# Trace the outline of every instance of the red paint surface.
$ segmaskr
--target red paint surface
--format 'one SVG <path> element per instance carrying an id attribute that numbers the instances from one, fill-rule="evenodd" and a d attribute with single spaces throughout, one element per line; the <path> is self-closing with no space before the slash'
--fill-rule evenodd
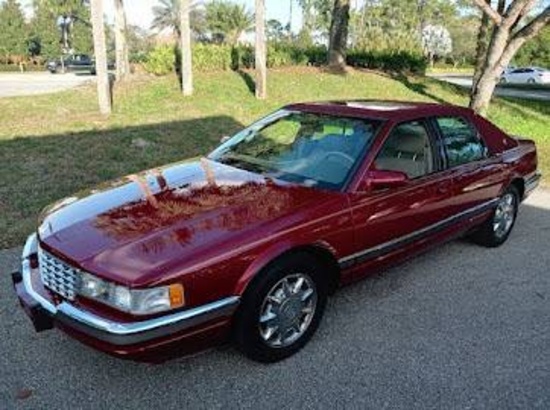
<path id="1" fill-rule="evenodd" d="M 416 231 L 498 196 L 512 180 L 533 173 L 536 169 L 536 155 L 532 141 L 518 142 L 466 108 L 433 104 L 412 104 L 391 110 L 356 108 L 337 103 L 294 104 L 286 108 L 336 115 L 381 119 L 385 122 L 352 181 L 344 192 L 326 191 L 282 182 L 207 160 L 177 163 L 125 178 L 79 194 L 54 206 L 44 214 L 38 234 L 41 246 L 70 263 L 103 278 L 133 287 L 146 287 L 179 282 L 185 286 L 187 307 L 196 306 L 245 291 L 248 283 L 265 265 L 286 251 L 306 246 L 324 249 L 336 260 Z M 490 155 L 488 159 L 446 170 L 405 183 L 389 190 L 375 192 L 363 191 L 375 156 L 392 128 L 401 121 L 426 118 L 435 115 L 455 115 L 467 118 L 475 125 L 489 149 Z M 380 268 L 414 255 L 432 245 L 454 237 L 483 221 L 483 215 L 341 272 L 341 283 L 347 283 Z M 182 335 L 155 343 L 120 349 L 95 341 L 73 331 L 76 337 L 101 350 L 124 356 L 142 356 L 149 349 L 156 351 L 173 342 L 195 337 L 202 333 L 196 329 L 189 335 Z M 133 318 L 97 303 L 81 299 L 75 302 L 98 314 L 125 322 Z M 230 322 L 224 322 L 224 332 L 207 328 L 218 336 L 226 331 Z"/>

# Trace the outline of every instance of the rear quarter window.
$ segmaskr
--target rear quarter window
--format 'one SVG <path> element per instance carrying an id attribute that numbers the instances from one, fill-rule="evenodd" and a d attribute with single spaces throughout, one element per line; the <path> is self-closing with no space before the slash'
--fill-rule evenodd
<path id="1" fill-rule="evenodd" d="M 480 160 L 486 158 L 487 154 L 487 150 L 483 141 L 479 136 L 476 128 L 468 121 L 464 118 L 460 117 L 437 117 L 436 121 L 441 133 L 449 167 L 453 167 L 464 164 Z"/>

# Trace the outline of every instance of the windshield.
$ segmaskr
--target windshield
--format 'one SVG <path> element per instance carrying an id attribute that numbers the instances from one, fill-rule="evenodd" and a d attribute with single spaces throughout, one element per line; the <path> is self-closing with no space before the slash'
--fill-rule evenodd
<path id="1" fill-rule="evenodd" d="M 271 177 L 291 182 L 331 189 L 341 189 L 356 167 L 371 143 L 380 123 L 378 120 L 360 119 L 285 110 L 281 110 L 263 119 L 240 132 L 223 144 L 210 154 L 209 158 L 219 162 Z"/>

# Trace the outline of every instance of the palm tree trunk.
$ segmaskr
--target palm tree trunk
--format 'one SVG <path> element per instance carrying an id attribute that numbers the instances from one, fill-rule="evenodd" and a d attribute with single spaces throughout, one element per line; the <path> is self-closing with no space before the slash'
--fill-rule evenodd
<path id="1" fill-rule="evenodd" d="M 328 54 L 329 66 L 337 68 L 344 68 L 346 63 L 346 52 L 348 32 L 350 5 L 350 0 L 335 0 L 332 15 L 329 37 L 329 50 Z"/>
<path id="2" fill-rule="evenodd" d="M 292 37 L 292 28 L 293 10 L 293 1 L 295 0 L 290 0 L 289 3 L 290 8 L 289 13 L 288 33 L 288 38 L 291 39 Z"/>
<path id="3" fill-rule="evenodd" d="M 91 14 L 91 18 L 93 34 L 95 61 L 98 99 L 100 112 L 105 115 L 109 115 L 111 112 L 111 96 L 109 80 L 107 68 L 107 56 L 105 42 L 104 22 L 103 13 L 103 7 L 102 0 L 90 0 Z"/>
<path id="4" fill-rule="evenodd" d="M 181 0 L 180 15 L 181 45 L 181 64 L 182 86 L 182 92 L 184 96 L 189 96 L 193 94 L 192 60 L 191 38 L 190 19 L 191 0 Z"/>
<path id="5" fill-rule="evenodd" d="M 117 80 L 122 80 L 130 73 L 129 64 L 128 49 L 126 35 L 127 26 L 126 25 L 126 18 L 124 8 L 123 0 L 114 0 L 115 8 L 115 32 L 116 54 L 116 76 Z"/>
<path id="6" fill-rule="evenodd" d="M 265 99 L 267 96 L 267 81 L 266 52 L 265 16 L 265 0 L 255 0 L 255 17 L 256 21 L 255 24 L 256 28 L 255 51 L 256 81 L 255 93 L 257 99 Z"/>

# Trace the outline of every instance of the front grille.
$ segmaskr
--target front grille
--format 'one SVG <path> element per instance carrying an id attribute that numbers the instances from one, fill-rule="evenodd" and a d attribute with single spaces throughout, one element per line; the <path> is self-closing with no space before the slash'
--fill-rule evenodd
<path id="1" fill-rule="evenodd" d="M 78 269 L 74 268 L 42 249 L 39 249 L 39 269 L 42 282 L 48 288 L 54 292 L 69 300 L 74 300 L 80 280 L 80 272 Z"/>

